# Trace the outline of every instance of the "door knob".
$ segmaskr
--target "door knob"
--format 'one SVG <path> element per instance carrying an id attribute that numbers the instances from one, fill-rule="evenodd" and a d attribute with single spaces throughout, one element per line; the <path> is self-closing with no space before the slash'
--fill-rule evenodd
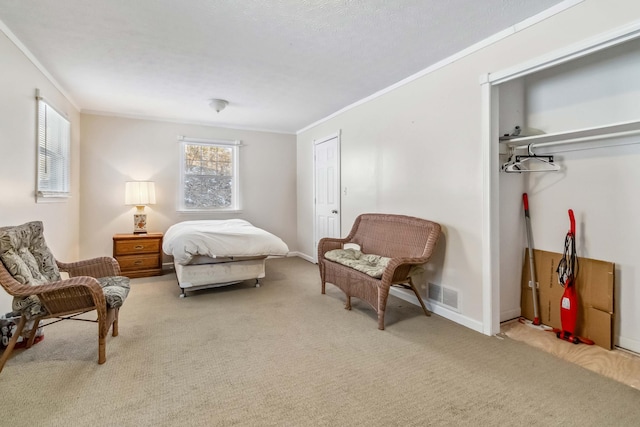
<path id="1" fill-rule="evenodd" d="M 332 214 L 336 214 L 339 212 L 336 210 L 332 210 L 331 212 Z"/>

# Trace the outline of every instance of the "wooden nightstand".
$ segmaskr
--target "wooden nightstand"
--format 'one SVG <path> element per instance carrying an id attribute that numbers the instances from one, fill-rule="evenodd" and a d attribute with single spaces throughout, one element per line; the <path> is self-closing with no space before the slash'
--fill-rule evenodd
<path id="1" fill-rule="evenodd" d="M 163 233 L 148 233 L 146 234 L 115 234 L 113 237 L 113 256 L 118 262 L 121 269 L 122 275 L 132 278 L 162 275 L 162 245 Z"/>

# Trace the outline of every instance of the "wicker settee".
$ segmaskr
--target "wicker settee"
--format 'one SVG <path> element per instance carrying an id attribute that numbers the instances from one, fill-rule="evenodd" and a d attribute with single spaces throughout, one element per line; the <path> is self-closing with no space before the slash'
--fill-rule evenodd
<path id="1" fill-rule="evenodd" d="M 413 290 L 426 315 L 430 315 L 412 279 L 413 269 L 429 261 L 440 235 L 441 229 L 440 224 L 424 219 L 402 215 L 380 214 L 363 214 L 357 217 L 349 235 L 344 238 L 323 238 L 318 243 L 318 258 L 323 294 L 325 293 L 326 283 L 330 283 L 341 289 L 346 295 L 346 309 L 351 309 L 351 297 L 357 297 L 369 303 L 376 310 L 379 330 L 384 330 L 384 317 L 388 296 L 391 286 L 399 286 Z M 362 271 L 327 258 L 329 251 L 340 252 L 348 244 L 356 244 L 361 254 L 372 254 L 382 257 L 383 267 L 379 278 Z"/>

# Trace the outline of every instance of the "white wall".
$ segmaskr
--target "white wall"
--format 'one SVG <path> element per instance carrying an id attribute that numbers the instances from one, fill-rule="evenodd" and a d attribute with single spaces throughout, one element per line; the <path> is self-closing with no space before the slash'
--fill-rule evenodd
<path id="1" fill-rule="evenodd" d="M 298 242 L 301 252 L 313 254 L 312 181 L 312 143 L 314 139 L 342 130 L 342 185 L 349 190 L 342 200 L 343 235 L 347 233 L 357 214 L 368 211 L 409 214 L 437 221 L 443 225 L 444 235 L 427 280 L 457 289 L 462 299 L 460 317 L 453 313 L 443 314 L 479 330 L 483 320 L 482 303 L 482 220 L 483 178 L 481 141 L 482 137 L 480 75 L 508 68 L 568 45 L 640 18 L 640 3 L 627 0 L 587 0 L 572 8 L 508 37 L 379 97 L 349 110 L 298 134 Z M 591 225 L 600 229 L 607 229 L 618 219 L 611 218 Z M 601 215 L 597 200 L 589 203 L 590 215 Z M 596 176 L 586 167 L 575 178 L 579 183 L 581 175 Z M 523 246 L 520 240 L 511 248 L 521 254 Z M 522 205 L 519 198 L 513 208 L 505 208 L 515 211 Z M 567 233 L 563 223 L 561 236 Z M 630 283 L 638 291 L 637 281 Z"/>
<path id="2" fill-rule="evenodd" d="M 78 112 L 73 106 L 4 33 L 0 32 L 0 55 L 2 61 L 0 84 L 0 226 L 18 225 L 28 221 L 37 220 L 43 221 L 47 243 L 57 258 L 63 261 L 78 260 L 79 228 L 79 163 L 80 117 Z M 40 88 L 42 95 L 63 112 L 67 114 L 71 124 L 71 198 L 57 203 L 35 203 L 36 157 L 36 108 L 35 88 Z M 0 289 L 0 315 L 11 310 L 11 297 Z"/>
<path id="3" fill-rule="evenodd" d="M 110 256 L 112 252 L 112 236 L 116 233 L 130 233 L 133 229 L 133 214 L 135 207 L 124 205 L 124 182 L 131 180 L 151 180 L 156 182 L 157 204 L 146 208 L 149 231 L 166 231 L 170 225 L 183 220 L 242 218 L 282 238 L 292 251 L 296 251 L 296 165 L 296 147 L 294 135 L 231 129 L 139 119 L 82 114 L 81 191 L 82 196 L 80 210 L 81 249 L 84 256 Z M 241 140 L 243 145 L 240 149 L 241 198 L 242 212 L 234 214 L 208 213 L 176 213 L 179 178 L 179 152 L 178 135 L 197 138 L 214 139 Z"/>

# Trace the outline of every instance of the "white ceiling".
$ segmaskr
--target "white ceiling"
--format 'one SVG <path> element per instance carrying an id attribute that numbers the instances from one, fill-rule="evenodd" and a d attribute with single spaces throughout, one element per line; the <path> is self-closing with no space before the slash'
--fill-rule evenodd
<path id="1" fill-rule="evenodd" d="M 3 0 L 0 4 L 0 20 L 49 72 L 82 111 L 155 118 L 254 129 L 294 132 L 380 90 L 400 81 L 461 50 L 556 4 L 562 0 L 133 0 Z M 210 98 L 222 98 L 230 101 L 227 109 L 218 114 L 207 105 Z"/>

